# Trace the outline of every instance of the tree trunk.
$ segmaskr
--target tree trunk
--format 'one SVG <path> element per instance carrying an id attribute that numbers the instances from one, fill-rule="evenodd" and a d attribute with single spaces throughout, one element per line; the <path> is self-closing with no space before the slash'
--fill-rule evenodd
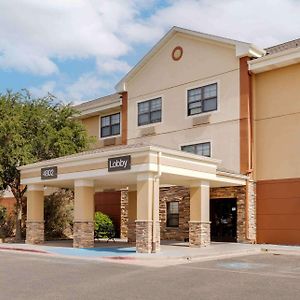
<path id="1" fill-rule="evenodd" d="M 19 182 L 18 182 L 14 185 L 10 185 L 11 190 L 16 200 L 16 233 L 15 240 L 18 242 L 22 241 L 22 229 L 23 205 L 23 201 L 25 200 L 23 196 L 27 189 L 26 185 L 22 190 L 22 188 Z"/>
<path id="2" fill-rule="evenodd" d="M 19 242 L 22 240 L 21 228 L 22 218 L 22 199 L 16 199 L 16 241 Z"/>

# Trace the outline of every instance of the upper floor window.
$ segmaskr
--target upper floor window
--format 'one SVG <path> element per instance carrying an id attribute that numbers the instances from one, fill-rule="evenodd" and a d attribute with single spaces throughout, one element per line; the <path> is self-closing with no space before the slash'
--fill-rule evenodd
<path id="1" fill-rule="evenodd" d="M 106 137 L 118 135 L 120 134 L 120 113 L 116 113 L 116 114 L 109 115 L 107 116 L 101 117 L 101 137 Z"/>
<path id="2" fill-rule="evenodd" d="M 187 91 L 188 103 L 188 114 L 189 116 L 198 114 L 215 110 L 217 109 L 217 83 L 214 83 L 209 85 L 197 88 L 192 89 Z"/>
<path id="3" fill-rule="evenodd" d="M 149 124 L 154 123 L 161 122 L 162 108 L 162 99 L 160 98 L 156 98 L 151 100 L 145 101 L 138 103 L 138 126 L 146 125 Z"/>
<path id="4" fill-rule="evenodd" d="M 187 152 L 204 156 L 210 157 L 211 155 L 211 143 L 209 142 L 204 142 L 206 143 L 202 143 L 190 145 L 186 145 L 181 147 L 181 150 Z"/>
<path id="5" fill-rule="evenodd" d="M 177 201 L 173 201 L 171 202 L 167 202 L 167 227 L 179 227 L 179 202 Z"/>

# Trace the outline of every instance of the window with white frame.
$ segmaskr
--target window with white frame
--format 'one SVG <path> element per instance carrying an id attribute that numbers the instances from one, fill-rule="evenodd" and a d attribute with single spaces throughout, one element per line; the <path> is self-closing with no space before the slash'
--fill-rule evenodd
<path id="1" fill-rule="evenodd" d="M 160 97 L 154 99 L 145 101 L 138 103 L 138 126 L 140 126 L 154 123 L 161 122 L 162 108 L 162 100 Z"/>
<path id="2" fill-rule="evenodd" d="M 190 116 L 203 113 L 212 111 L 217 110 L 217 83 L 213 83 L 215 84 L 212 84 L 201 87 L 188 90 L 187 93 L 188 116 Z"/>
<path id="3" fill-rule="evenodd" d="M 101 137 L 108 137 L 118 135 L 120 134 L 120 113 L 110 115 L 101 117 Z"/>
<path id="4" fill-rule="evenodd" d="M 189 145 L 182 146 L 181 149 L 183 151 L 199 155 L 210 157 L 211 155 L 211 143 L 209 142 L 204 142 L 206 143 L 201 143 Z"/>

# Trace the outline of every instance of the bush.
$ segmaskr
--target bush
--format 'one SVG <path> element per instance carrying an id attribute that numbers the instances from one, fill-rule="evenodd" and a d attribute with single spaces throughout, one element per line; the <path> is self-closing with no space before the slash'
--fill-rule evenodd
<path id="1" fill-rule="evenodd" d="M 95 215 L 95 221 L 94 234 L 95 238 L 110 238 L 114 237 L 115 233 L 114 226 L 112 220 L 107 215 L 100 212 L 96 212 Z"/>
<path id="2" fill-rule="evenodd" d="M 14 230 L 15 221 L 12 215 L 9 214 L 8 216 L 6 207 L 0 206 L 0 238 L 12 237 Z"/>
<path id="3" fill-rule="evenodd" d="M 49 196 L 45 197 L 45 238 L 63 238 L 68 237 L 72 234 L 74 202 L 73 191 L 62 189 Z"/>

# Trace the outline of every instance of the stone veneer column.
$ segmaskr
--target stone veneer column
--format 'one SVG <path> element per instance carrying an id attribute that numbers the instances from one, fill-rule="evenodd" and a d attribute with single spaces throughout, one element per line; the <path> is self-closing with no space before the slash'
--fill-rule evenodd
<path id="1" fill-rule="evenodd" d="M 159 220 L 159 180 L 155 178 L 153 174 L 148 173 L 138 175 L 137 182 L 137 209 L 136 232 L 136 251 L 139 253 L 145 253 L 158 252 L 160 249 L 160 227 L 158 226 Z"/>
<path id="2" fill-rule="evenodd" d="M 137 191 L 129 191 L 128 194 L 128 227 L 127 225 L 128 230 L 127 234 L 128 242 L 131 243 L 136 242 L 136 230 L 137 210 Z"/>
<path id="3" fill-rule="evenodd" d="M 256 242 L 256 185 L 254 181 L 250 179 L 250 180 L 247 181 L 247 197 L 248 205 L 247 209 L 248 209 L 247 215 L 248 219 L 248 228 L 245 229 L 248 230 L 248 239 L 253 242 Z"/>
<path id="4" fill-rule="evenodd" d="M 73 237 L 73 247 L 80 248 L 90 248 L 94 247 L 94 185 L 93 181 L 87 180 L 76 180 L 74 184 L 74 214 Z"/>
<path id="5" fill-rule="evenodd" d="M 28 185 L 27 192 L 27 209 L 26 232 L 26 244 L 40 244 L 44 242 L 44 187 L 37 185 Z"/>
<path id="6" fill-rule="evenodd" d="M 128 237 L 128 189 L 122 189 L 121 192 L 121 228 L 120 235 L 121 239 L 127 239 Z"/>
<path id="7" fill-rule="evenodd" d="M 204 182 L 194 185 L 190 187 L 190 211 L 189 234 L 189 247 L 197 247 L 206 246 L 210 244 L 210 230 L 209 211 L 210 193 L 209 182 Z"/>

